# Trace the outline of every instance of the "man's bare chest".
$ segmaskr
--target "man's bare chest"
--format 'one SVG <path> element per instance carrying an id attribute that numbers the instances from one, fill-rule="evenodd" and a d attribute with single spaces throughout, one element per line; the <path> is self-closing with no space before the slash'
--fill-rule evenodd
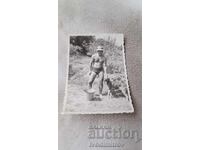
<path id="1" fill-rule="evenodd" d="M 94 60 L 95 63 L 104 63 L 105 59 L 104 57 L 95 57 Z"/>

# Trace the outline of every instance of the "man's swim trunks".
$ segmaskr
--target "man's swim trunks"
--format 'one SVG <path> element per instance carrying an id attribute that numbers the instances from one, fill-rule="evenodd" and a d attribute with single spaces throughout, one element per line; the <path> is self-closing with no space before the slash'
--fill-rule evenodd
<path id="1" fill-rule="evenodd" d="M 104 71 L 103 68 L 92 68 L 92 71 L 96 73 L 97 75 L 102 71 Z"/>

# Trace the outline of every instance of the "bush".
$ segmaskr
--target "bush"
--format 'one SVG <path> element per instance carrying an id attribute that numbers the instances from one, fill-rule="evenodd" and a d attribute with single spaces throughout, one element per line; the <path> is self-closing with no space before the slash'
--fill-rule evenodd
<path id="1" fill-rule="evenodd" d="M 72 45 L 71 43 L 70 46 L 70 56 L 79 55 L 82 49 L 81 47 Z"/>

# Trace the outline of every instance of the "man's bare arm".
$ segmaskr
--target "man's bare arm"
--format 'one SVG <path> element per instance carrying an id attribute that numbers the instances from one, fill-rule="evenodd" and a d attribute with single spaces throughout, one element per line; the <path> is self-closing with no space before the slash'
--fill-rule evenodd
<path id="1" fill-rule="evenodd" d="M 104 65 L 105 76 L 107 79 L 107 58 L 105 58 Z"/>
<path id="2" fill-rule="evenodd" d="M 92 71 L 92 69 L 94 61 L 94 57 L 92 56 L 90 63 L 90 71 Z"/>

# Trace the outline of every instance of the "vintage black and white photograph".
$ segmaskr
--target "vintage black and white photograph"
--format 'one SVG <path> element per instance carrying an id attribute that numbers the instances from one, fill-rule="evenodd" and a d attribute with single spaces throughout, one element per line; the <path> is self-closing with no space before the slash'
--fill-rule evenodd
<path id="1" fill-rule="evenodd" d="M 70 35 L 68 38 L 69 46 L 67 59 L 68 59 L 65 94 L 63 105 L 63 113 L 86 114 L 94 114 L 117 113 L 129 113 L 134 112 L 132 101 L 130 94 L 126 69 L 126 65 L 124 45 L 124 38 L 123 34 L 87 34 L 85 35 L 77 34 L 75 35 Z"/>

